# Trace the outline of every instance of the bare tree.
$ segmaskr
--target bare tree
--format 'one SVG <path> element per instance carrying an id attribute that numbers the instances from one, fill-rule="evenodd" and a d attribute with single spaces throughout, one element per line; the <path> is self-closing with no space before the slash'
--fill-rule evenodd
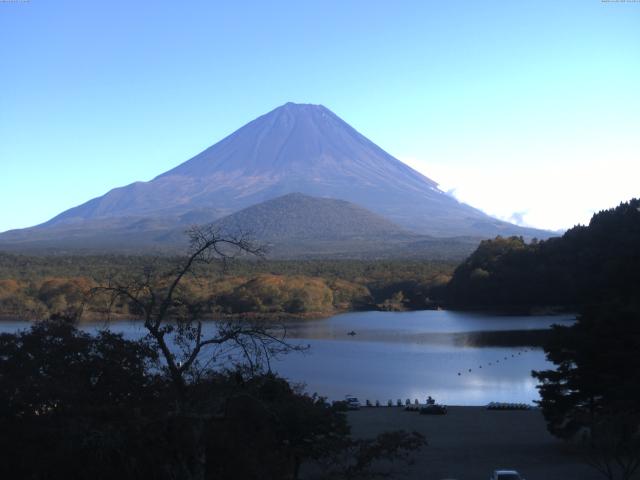
<path id="1" fill-rule="evenodd" d="M 163 269 L 149 264 L 139 275 L 124 281 L 111 277 L 107 284 L 92 289 L 91 295 L 105 294 L 109 296 L 109 312 L 117 302 L 124 301 L 130 305 L 133 312 L 143 318 L 145 328 L 157 346 L 169 375 L 177 391 L 182 394 L 189 380 L 195 378 L 218 362 L 228 364 L 233 361 L 242 362 L 253 372 L 265 366 L 270 367 L 270 359 L 276 355 L 303 348 L 287 343 L 285 327 L 266 324 L 258 320 L 226 319 L 203 325 L 202 317 L 211 307 L 210 300 L 191 298 L 183 284 L 187 277 L 198 279 L 200 275 L 199 267 L 219 261 L 221 269 L 226 270 L 230 260 L 243 255 L 261 257 L 265 254 L 263 248 L 255 245 L 247 233 L 228 234 L 213 226 L 192 227 L 188 232 L 190 243 L 188 254 L 171 269 Z"/>
<path id="2" fill-rule="evenodd" d="M 220 367 L 242 366 L 254 373 L 270 367 L 270 359 L 276 355 L 305 348 L 293 345 L 286 340 L 286 329 L 255 320 L 229 319 L 202 323 L 203 314 L 211 311 L 212 300 L 208 298 L 194 298 L 184 284 L 188 276 L 197 281 L 202 278 L 201 267 L 218 262 L 224 271 L 229 261 L 241 255 L 263 256 L 263 248 L 254 245 L 248 234 L 230 234 L 211 226 L 192 228 L 188 233 L 190 240 L 188 254 L 177 262 L 174 268 L 162 268 L 152 262 L 139 274 L 127 280 L 110 278 L 107 284 L 92 289 L 91 295 L 107 295 L 109 311 L 119 302 L 127 303 L 133 312 L 143 320 L 146 331 L 158 350 L 171 383 L 176 393 L 174 406 L 167 411 L 175 431 L 174 456 L 171 478 L 204 479 L 206 475 L 206 429 L 216 417 L 216 404 L 222 400 L 201 404 L 193 398 L 199 394 L 191 388 L 202 375 Z"/>

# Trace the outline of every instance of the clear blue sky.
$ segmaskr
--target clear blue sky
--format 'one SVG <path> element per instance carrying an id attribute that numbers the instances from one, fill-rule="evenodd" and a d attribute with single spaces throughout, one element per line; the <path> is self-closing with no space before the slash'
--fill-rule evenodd
<path id="1" fill-rule="evenodd" d="M 458 197 L 492 214 L 541 227 L 562 228 L 588 220 L 591 212 L 640 194 L 640 2 L 562 1 L 354 1 L 350 0 L 222 2 L 204 1 L 33 1 L 0 3 L 0 230 L 33 225 L 111 189 L 138 180 L 147 180 L 182 162 L 259 115 L 288 101 L 324 104 L 387 151 L 433 178 Z"/>

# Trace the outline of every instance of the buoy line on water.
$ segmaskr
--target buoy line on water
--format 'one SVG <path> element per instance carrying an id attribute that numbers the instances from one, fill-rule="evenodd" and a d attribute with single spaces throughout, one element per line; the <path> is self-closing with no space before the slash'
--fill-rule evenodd
<path id="1" fill-rule="evenodd" d="M 524 350 L 519 350 L 515 353 L 511 354 L 511 358 L 516 358 L 516 354 L 518 355 L 522 355 L 522 353 L 526 353 L 529 352 L 529 349 L 522 349 Z M 510 357 L 506 356 L 504 358 L 503 356 L 503 361 L 507 361 Z M 492 366 L 494 362 L 488 362 L 486 366 Z M 462 371 L 458 371 L 460 372 L 457 372 L 457 376 L 462 376 Z M 484 367 L 481 363 L 478 367 L 478 369 L 482 369 Z M 470 373 L 472 372 L 472 368 L 468 368 L 467 372 Z M 500 359 L 495 360 L 496 364 L 500 363 Z"/>

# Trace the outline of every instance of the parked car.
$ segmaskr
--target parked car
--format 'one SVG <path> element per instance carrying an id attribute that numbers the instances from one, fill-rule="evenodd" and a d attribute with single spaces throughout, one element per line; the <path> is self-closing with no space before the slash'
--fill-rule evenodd
<path id="1" fill-rule="evenodd" d="M 359 410 L 361 406 L 361 404 L 358 398 L 356 397 L 351 396 L 347 396 L 346 395 L 345 400 L 347 404 L 347 408 L 350 410 Z"/>
<path id="2" fill-rule="evenodd" d="M 430 404 L 422 407 L 418 410 L 420 414 L 431 415 L 443 415 L 447 414 L 447 408 L 445 405 L 437 404 Z"/>
<path id="3" fill-rule="evenodd" d="M 494 470 L 489 480 L 525 480 L 517 471 L 513 470 Z"/>

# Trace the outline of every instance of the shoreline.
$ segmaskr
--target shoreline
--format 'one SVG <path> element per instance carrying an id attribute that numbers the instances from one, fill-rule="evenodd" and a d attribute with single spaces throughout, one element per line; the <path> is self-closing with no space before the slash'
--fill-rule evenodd
<path id="1" fill-rule="evenodd" d="M 541 348 L 549 341 L 552 330 L 548 328 L 514 328 L 506 330 L 474 330 L 454 332 L 415 332 L 407 333 L 370 330 L 360 331 L 358 336 L 336 336 L 336 334 L 318 337 L 318 339 L 332 340 L 381 341 L 396 343 L 400 342 L 425 343 L 436 345 L 453 345 L 460 347 L 526 347 Z M 341 311 L 326 315 L 266 315 L 261 314 L 245 315 L 204 316 L 201 320 L 205 322 L 227 321 L 232 320 L 252 320 L 276 327 L 281 326 L 287 327 L 289 321 L 293 325 L 303 326 L 307 321 L 322 320 L 343 314 L 352 313 L 403 313 L 401 312 L 380 312 L 376 310 L 351 312 L 347 311 Z M 83 314 L 80 319 L 74 321 L 79 327 L 113 323 L 121 323 L 142 324 L 143 319 L 122 314 L 113 314 L 109 316 L 95 313 L 91 314 Z M 0 324 L 8 324 L 12 322 L 24 323 L 28 326 L 39 321 L 32 319 L 22 319 L 16 316 L 0 315 Z M 303 335 L 297 335 L 295 328 L 289 332 L 290 338 L 317 338 L 305 331 Z"/>
<path id="2" fill-rule="evenodd" d="M 208 314 L 203 316 L 201 320 L 254 319 L 268 321 L 289 321 L 320 320 L 343 314 L 352 313 L 380 312 L 397 313 L 440 311 L 460 312 L 504 316 L 548 316 L 552 317 L 568 314 L 575 314 L 574 309 L 551 308 L 543 309 L 532 308 L 527 310 L 507 309 L 475 308 L 437 308 L 393 310 L 377 309 L 337 309 L 330 311 L 295 313 L 280 312 L 274 313 L 247 312 L 230 314 L 226 313 Z M 82 323 L 86 321 L 92 322 L 104 320 L 107 315 L 101 312 L 88 311 L 83 313 L 78 322 Z M 22 318 L 15 314 L 0 313 L 0 322 L 9 321 L 25 321 L 32 322 L 41 321 L 45 319 Z M 133 317 L 129 314 L 113 313 L 109 315 L 110 319 L 118 321 L 126 320 L 135 321 L 144 319 Z"/>
<path id="3" fill-rule="evenodd" d="M 330 312 L 312 312 L 301 314 L 278 313 L 276 314 L 251 312 L 235 314 L 231 314 L 203 315 L 201 320 L 206 321 L 226 320 L 235 319 L 252 319 L 275 322 L 276 321 L 292 321 L 319 320 L 329 318 L 341 314 L 348 313 L 371 312 L 377 312 L 380 310 L 338 310 Z M 95 312 L 84 313 L 77 321 L 80 324 L 88 322 L 97 322 L 105 320 L 106 315 Z M 21 317 L 13 314 L 0 314 L 0 322 L 19 321 L 33 322 L 49 320 L 45 318 L 39 319 Z M 109 315 L 109 320 L 122 321 L 144 321 L 143 317 L 134 317 L 128 314 L 115 313 Z"/>

